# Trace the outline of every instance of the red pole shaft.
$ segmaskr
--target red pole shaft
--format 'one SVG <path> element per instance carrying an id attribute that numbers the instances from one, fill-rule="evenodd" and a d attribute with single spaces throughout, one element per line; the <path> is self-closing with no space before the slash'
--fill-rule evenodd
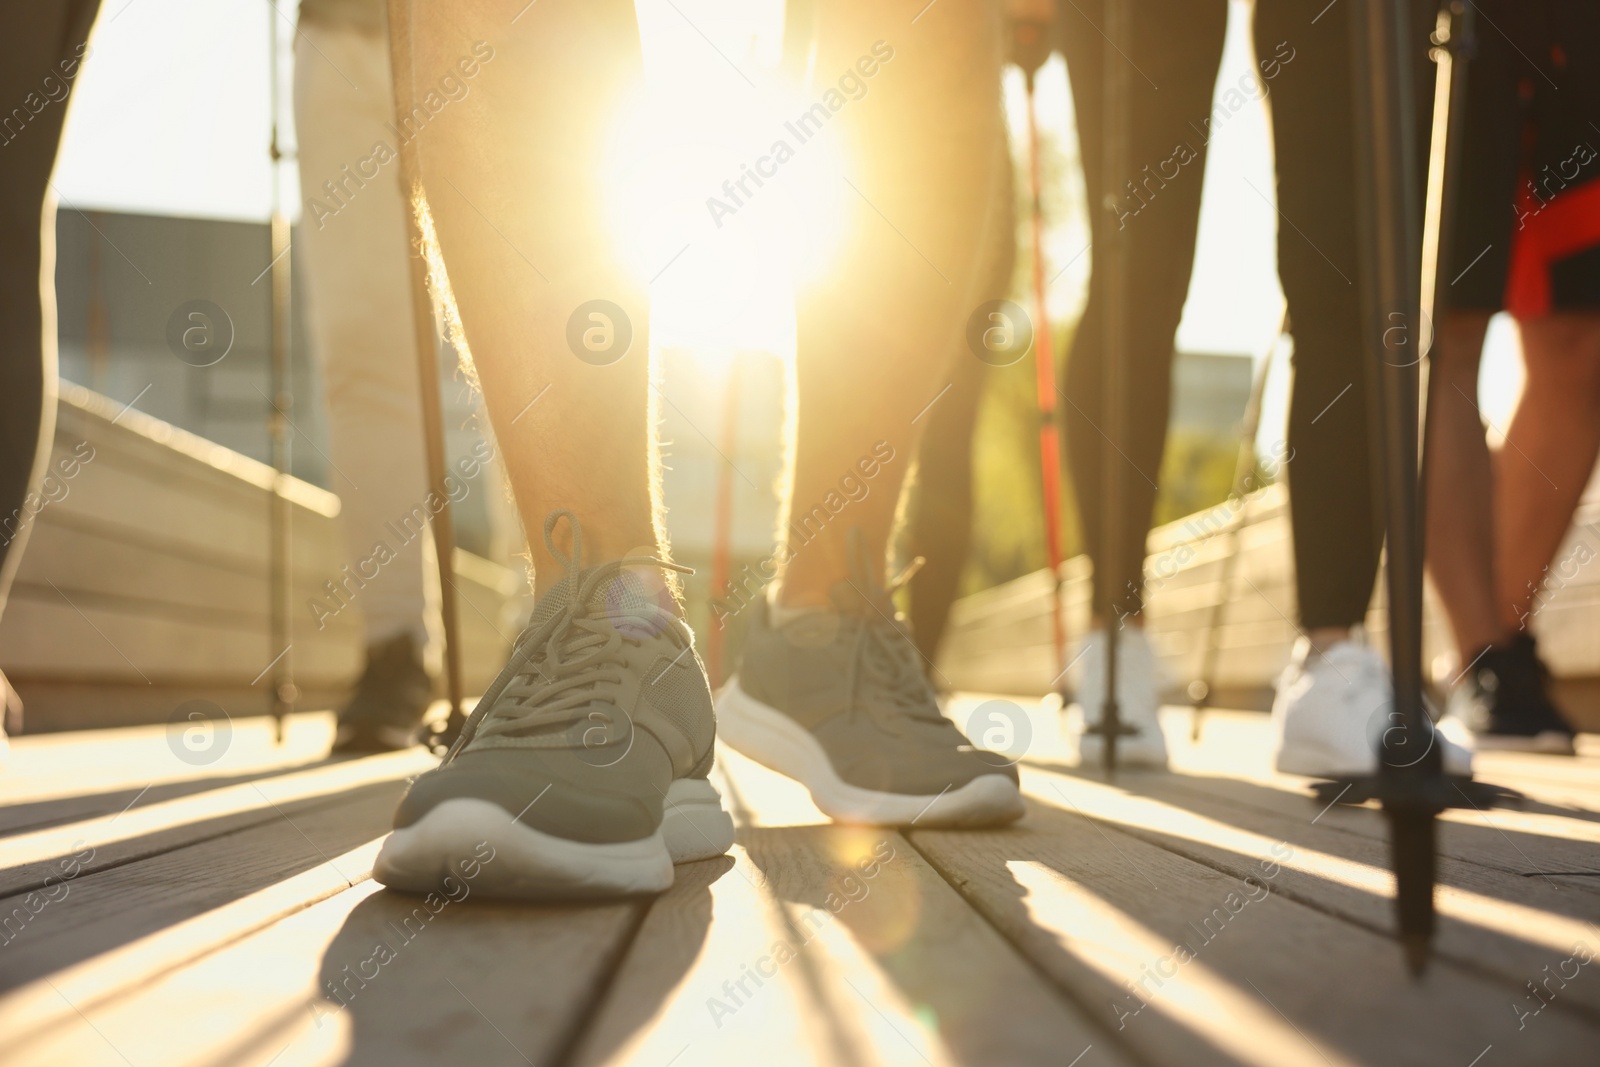
<path id="1" fill-rule="evenodd" d="M 1037 394 L 1040 419 L 1040 442 L 1047 557 L 1052 575 L 1052 632 L 1057 668 L 1064 669 L 1066 662 L 1066 639 L 1061 590 L 1062 547 L 1060 507 L 1060 447 L 1057 412 L 1053 339 L 1049 321 L 1043 244 L 1044 224 L 1041 196 L 1040 153 L 1032 78 L 1030 74 L 1027 89 L 1030 188 L 1032 204 L 1033 281 L 1035 312 L 1035 358 Z"/>

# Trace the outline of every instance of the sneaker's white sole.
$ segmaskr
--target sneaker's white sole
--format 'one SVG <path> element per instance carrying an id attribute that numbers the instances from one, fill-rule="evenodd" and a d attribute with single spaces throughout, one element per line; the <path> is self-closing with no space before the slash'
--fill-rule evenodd
<path id="1" fill-rule="evenodd" d="M 1506 751 L 1561 755 L 1574 755 L 1576 751 L 1572 737 L 1561 731 L 1553 730 L 1530 736 L 1484 733 L 1473 735 L 1474 748 L 1481 751 Z"/>
<path id="2" fill-rule="evenodd" d="M 723 689 L 717 701 L 718 736 L 735 750 L 805 785 L 818 809 L 840 822 L 885 826 L 916 826 L 931 828 L 994 826 L 1014 821 L 1025 813 L 1020 793 L 1009 777 L 1001 774 L 982 774 L 958 788 L 935 794 L 902 794 L 873 790 L 849 784 L 837 775 L 823 747 L 807 730 L 785 714 L 745 694 L 734 677 Z"/>
<path id="3" fill-rule="evenodd" d="M 373 879 L 390 888 L 415 892 L 440 890 L 446 875 L 488 896 L 527 899 L 590 899 L 662 892 L 673 884 L 673 864 L 720 856 L 734 843 L 733 821 L 722 808 L 716 789 L 703 779 L 679 779 L 668 788 L 662 826 L 651 837 L 625 842 L 595 845 L 549 835 L 515 820 L 504 808 L 484 800 L 461 798 L 444 801 L 413 825 L 393 831 L 385 840 L 374 865 Z M 464 877 L 476 864 L 476 877 Z M 485 861 L 485 844 L 494 858 Z"/>
<path id="4" fill-rule="evenodd" d="M 722 808 L 720 795 L 714 787 L 703 778 L 676 779 L 669 788 L 665 798 L 663 823 L 660 831 L 673 864 L 716 858 L 725 854 L 734 842 L 735 830 L 731 816 Z"/>
<path id="5" fill-rule="evenodd" d="M 1320 746 L 1301 743 L 1281 747 L 1274 755 L 1273 764 L 1277 772 L 1322 779 L 1369 776 L 1377 772 L 1376 755 L 1368 755 L 1358 761 L 1353 761 L 1348 753 Z"/>

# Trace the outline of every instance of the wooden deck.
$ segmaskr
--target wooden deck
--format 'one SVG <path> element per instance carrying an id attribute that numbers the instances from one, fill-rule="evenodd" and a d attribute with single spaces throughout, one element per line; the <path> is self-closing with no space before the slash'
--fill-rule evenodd
<path id="1" fill-rule="evenodd" d="M 341 762 L 322 758 L 331 725 L 326 714 L 295 717 L 284 745 L 273 745 L 265 719 L 237 721 L 223 757 L 203 766 L 177 759 L 164 727 L 21 738 L 0 781 L 0 1058 L 8 1065 L 518 1064 L 559 1065 L 847 1064 L 1256 1065 L 1437 1064 L 1449 1067 L 1594 1063 L 1600 1041 L 1600 770 L 1600 738 L 1587 737 L 1577 760 L 1505 755 L 1482 759 L 1480 776 L 1527 792 L 1522 810 L 1449 813 L 1441 833 L 1438 959 L 1420 984 L 1406 977 L 1391 927 L 1383 823 L 1373 809 L 1318 809 L 1298 781 L 1267 770 L 1263 715 L 1212 712 L 1200 745 L 1187 744 L 1188 714 L 1169 711 L 1175 773 L 1122 775 L 1113 785 L 1065 764 L 1056 715 L 1031 708 L 1036 739 L 1021 767 L 1030 811 L 1017 827 L 997 832 L 862 829 L 829 824 L 796 785 L 726 751 L 716 775 L 741 829 L 729 857 L 679 868 L 676 886 L 658 900 L 548 908 L 474 898 L 426 901 L 383 891 L 368 874 L 404 780 L 431 762 L 419 751 Z"/>

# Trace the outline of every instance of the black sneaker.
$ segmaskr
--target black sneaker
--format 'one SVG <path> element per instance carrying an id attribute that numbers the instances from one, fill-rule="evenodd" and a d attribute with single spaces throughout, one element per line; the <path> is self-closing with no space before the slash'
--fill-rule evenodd
<path id="1" fill-rule="evenodd" d="M 418 642 L 412 634 L 404 633 L 368 648 L 366 666 L 348 703 L 340 710 L 333 748 L 334 753 L 349 754 L 392 751 L 406 748 L 418 743 L 418 731 L 433 697 L 433 683 L 424 666 Z"/>
<path id="2" fill-rule="evenodd" d="M 1459 720 L 1470 731 L 1478 750 L 1508 750 L 1573 755 L 1575 732 L 1549 696 L 1549 671 L 1538 655 L 1535 639 L 1525 632 L 1519 634 L 1505 647 L 1492 646 L 1482 654 L 1451 694 L 1449 715 Z"/>
<path id="3" fill-rule="evenodd" d="M 573 552 L 565 577 L 541 597 L 507 664 L 479 701 L 442 765 L 414 780 L 373 868 L 376 881 L 393 888 L 426 893 L 472 869 L 472 888 L 492 896 L 547 899 L 608 897 L 665 890 L 673 882 L 673 863 L 721 856 L 733 843 L 733 826 L 707 776 L 712 766 L 715 721 L 709 687 L 687 623 L 679 615 L 670 593 L 625 568 L 639 565 L 685 570 L 651 557 L 632 557 L 581 570 L 581 531 L 569 512 L 559 511 L 546 520 L 545 539 L 556 556 L 551 530 L 563 515 L 571 523 Z"/>
<path id="4" fill-rule="evenodd" d="M 807 612 L 778 628 L 771 624 L 764 598 L 752 606 L 738 675 L 726 684 L 718 699 L 719 728 L 724 741 L 745 755 L 806 785 L 819 810 L 840 821 L 877 825 L 992 826 L 1011 822 L 1024 814 L 1015 768 L 1001 754 L 979 751 L 940 711 L 912 638 L 893 607 L 891 592 L 873 579 L 858 550 L 853 579 L 839 582 L 830 593 L 835 609 Z"/>

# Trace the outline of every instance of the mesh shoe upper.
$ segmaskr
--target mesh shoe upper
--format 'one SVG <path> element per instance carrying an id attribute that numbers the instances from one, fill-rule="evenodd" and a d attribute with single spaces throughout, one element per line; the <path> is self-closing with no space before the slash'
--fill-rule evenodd
<path id="1" fill-rule="evenodd" d="M 855 560 L 853 577 L 837 583 L 830 594 L 835 610 L 806 612 L 781 627 L 772 626 L 764 601 L 752 608 L 739 674 L 739 685 L 748 696 L 784 713 L 811 732 L 824 749 L 837 775 L 854 786 L 894 793 L 931 794 L 962 785 L 983 774 L 1006 774 L 1015 779 L 1015 770 L 984 761 L 957 728 L 940 713 L 914 643 L 892 604 L 892 589 L 872 580 L 864 560 Z"/>
<path id="2" fill-rule="evenodd" d="M 1550 697 L 1548 669 L 1538 655 L 1535 639 L 1527 633 L 1519 633 L 1508 646 L 1487 649 L 1472 667 L 1463 683 L 1469 699 L 1455 701 L 1454 706 L 1475 733 L 1515 737 L 1533 737 L 1548 731 L 1572 736 L 1574 732 Z"/>
<path id="3" fill-rule="evenodd" d="M 1320 777 L 1374 774 L 1382 761 L 1392 766 L 1410 766 L 1437 747 L 1446 774 L 1470 777 L 1472 754 L 1425 720 L 1423 737 L 1410 736 L 1395 712 L 1393 689 L 1386 663 L 1375 649 L 1348 638 L 1319 651 L 1302 635 L 1277 685 L 1272 711 L 1274 761 L 1279 770 Z"/>
<path id="4" fill-rule="evenodd" d="M 715 729 L 710 693 L 689 626 L 677 615 L 670 591 L 635 567 L 682 569 L 651 557 L 632 557 L 581 570 L 581 532 L 569 513 L 556 511 L 546 523 L 546 540 L 556 556 L 551 531 L 563 515 L 573 526 L 573 553 L 565 577 L 539 599 L 529 626 L 517 640 L 507 665 L 480 699 L 459 740 L 439 768 L 420 777 L 400 805 L 396 827 L 409 825 L 443 800 L 464 796 L 495 802 L 532 827 L 573 840 L 592 842 L 632 840 L 652 834 L 660 823 L 665 792 L 674 779 L 708 772 Z"/>

